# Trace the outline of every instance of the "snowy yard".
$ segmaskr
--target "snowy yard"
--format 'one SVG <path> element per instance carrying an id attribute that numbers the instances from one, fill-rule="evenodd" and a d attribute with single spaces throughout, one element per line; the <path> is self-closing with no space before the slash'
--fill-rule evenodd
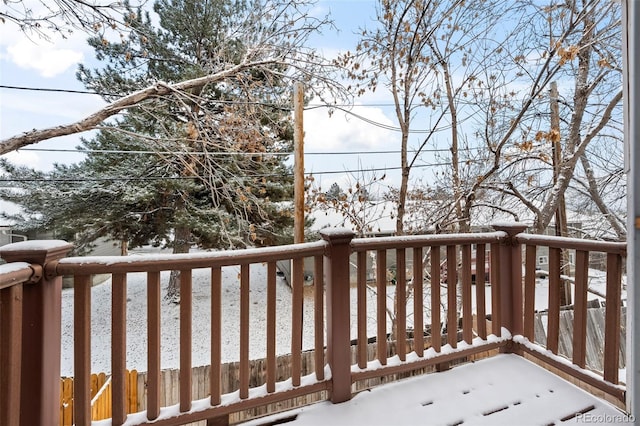
<path id="1" fill-rule="evenodd" d="M 145 273 L 128 274 L 127 289 L 127 368 L 146 372 L 147 364 L 147 294 Z M 93 372 L 111 372 L 111 280 L 107 281 L 92 288 L 91 355 Z M 210 365 L 211 334 L 210 269 L 198 269 L 193 271 L 193 342 L 192 365 L 197 366 Z M 223 271 L 222 306 L 222 363 L 239 360 L 239 312 L 240 308 L 239 267 L 224 267 Z M 250 358 L 263 358 L 266 350 L 265 328 L 266 320 L 266 267 L 262 265 L 251 265 L 250 316 Z M 161 368 L 179 368 L 179 305 L 163 301 L 161 316 L 162 351 L 161 358 Z M 291 292 L 285 281 L 278 279 L 277 284 L 277 354 L 290 353 L 291 317 Z M 65 289 L 63 293 L 62 350 L 61 375 L 73 376 L 73 289 Z M 305 299 L 303 349 L 313 348 L 313 305 L 311 299 Z M 162 274 L 163 294 L 168 282 L 168 272 Z"/>

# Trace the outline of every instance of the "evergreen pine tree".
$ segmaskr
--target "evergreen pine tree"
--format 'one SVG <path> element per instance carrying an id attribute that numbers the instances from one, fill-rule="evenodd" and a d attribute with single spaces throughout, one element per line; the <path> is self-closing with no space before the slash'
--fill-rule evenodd
<path id="1" fill-rule="evenodd" d="M 0 198 L 18 203 L 25 211 L 23 218 L 17 218 L 20 227 L 52 229 L 84 246 L 102 235 L 122 240 L 134 246 L 148 243 L 167 244 L 176 253 L 186 253 L 193 244 L 203 248 L 230 248 L 291 242 L 292 217 L 290 200 L 293 192 L 291 171 L 282 153 L 291 151 L 292 129 L 287 106 L 290 102 L 290 93 L 284 83 L 254 69 L 221 83 L 204 85 L 188 93 L 172 92 L 129 109 L 91 139 L 82 140 L 82 148 L 88 152 L 86 160 L 71 166 L 58 165 L 48 174 L 0 163 L 8 180 L 33 175 L 32 181 L 15 180 L 13 189 L 3 189 Z M 243 53 L 245 39 L 235 33 L 257 37 L 269 27 L 251 9 L 249 2 L 229 0 L 158 0 L 153 8 L 160 19 L 156 28 L 149 15 L 129 8 L 127 22 L 131 30 L 123 40 L 112 42 L 96 37 L 89 40 L 103 66 L 92 70 L 80 65 L 78 77 L 88 88 L 102 94 L 108 102 L 155 83 L 184 81 L 235 65 Z M 168 289 L 168 297 L 176 298 L 178 286 L 175 273 Z"/>

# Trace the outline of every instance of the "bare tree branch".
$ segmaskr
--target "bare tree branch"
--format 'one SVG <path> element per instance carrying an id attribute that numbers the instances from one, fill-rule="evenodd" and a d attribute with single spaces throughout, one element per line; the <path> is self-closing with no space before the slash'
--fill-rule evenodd
<path id="1" fill-rule="evenodd" d="M 4 154 L 47 139 L 79 133 L 92 130 L 107 119 L 150 98 L 164 96 L 176 91 L 180 92 L 199 87 L 211 83 L 225 80 L 246 70 L 273 65 L 281 65 L 285 62 L 279 58 L 251 61 L 246 61 L 217 73 L 173 84 L 160 82 L 114 101 L 98 111 L 74 123 L 38 130 L 34 130 L 0 141 L 0 155 Z"/>

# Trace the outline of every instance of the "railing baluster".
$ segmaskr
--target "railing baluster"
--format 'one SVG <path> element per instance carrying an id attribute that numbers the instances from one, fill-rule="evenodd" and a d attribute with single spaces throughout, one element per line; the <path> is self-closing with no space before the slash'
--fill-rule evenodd
<path id="1" fill-rule="evenodd" d="M 304 272 L 304 258 L 294 258 L 292 268 L 292 328 L 291 351 L 292 356 L 291 375 L 293 386 L 300 386 L 301 380 L 301 361 L 302 339 L 303 310 Z"/>
<path id="2" fill-rule="evenodd" d="M 606 297 L 605 316 L 605 330 L 604 353 L 604 380 L 617 384 L 619 372 L 620 333 L 621 309 L 621 278 L 622 260 L 620 254 L 608 253 L 607 258 Z"/>
<path id="3" fill-rule="evenodd" d="M 527 245 L 525 250 L 525 279 L 524 296 L 523 331 L 524 335 L 530 342 L 534 342 L 535 334 L 535 295 L 536 275 L 537 247 L 533 245 Z"/>
<path id="4" fill-rule="evenodd" d="M 127 415 L 126 400 L 126 308 L 127 278 L 125 273 L 114 273 L 112 277 L 112 351 L 111 355 L 112 359 L 112 424 L 119 425 L 124 423 Z"/>
<path id="5" fill-rule="evenodd" d="M 276 363 L 276 265 L 274 261 L 267 264 L 267 313 L 266 336 L 267 340 L 266 344 L 267 356 L 266 385 L 268 393 L 275 392 L 275 386 L 276 376 L 275 371 L 277 366 Z"/>
<path id="6" fill-rule="evenodd" d="M 424 354 L 424 332 L 423 297 L 423 273 L 422 258 L 423 252 L 422 247 L 417 247 L 413 249 L 413 285 L 414 303 L 413 307 L 414 325 L 414 349 L 417 355 L 421 358 Z"/>
<path id="7" fill-rule="evenodd" d="M 323 256 L 314 256 L 314 321 L 315 351 L 315 371 L 317 380 L 324 380 L 324 298 L 324 286 L 323 273 L 324 265 Z"/>
<path id="8" fill-rule="evenodd" d="M 221 311 L 222 307 L 221 296 L 222 278 L 221 267 L 217 266 L 211 268 L 211 357 L 210 380 L 211 406 L 215 406 L 221 404 L 221 352 L 222 348 L 221 335 Z"/>
<path id="9" fill-rule="evenodd" d="M 377 346 L 377 357 L 382 366 L 387 364 L 387 325 L 386 321 L 387 317 L 387 295 L 386 289 L 387 273 L 386 250 L 377 250 L 377 268 L 376 272 L 377 290 Z"/>
<path id="10" fill-rule="evenodd" d="M 461 247 L 462 253 L 462 321 L 463 339 L 468 344 L 472 343 L 473 336 L 472 303 L 472 284 L 471 261 L 471 247 L 468 243 Z"/>
<path id="11" fill-rule="evenodd" d="M 457 348 L 457 294 L 456 290 L 457 284 L 457 269 L 456 246 L 449 245 L 447 248 L 447 316 L 447 343 L 453 348 Z"/>
<path id="12" fill-rule="evenodd" d="M 191 409 L 192 391 L 192 291 L 192 270 L 188 269 L 180 271 L 180 359 L 179 363 L 180 367 L 179 379 L 180 377 L 179 405 L 181 413 Z"/>
<path id="13" fill-rule="evenodd" d="M 490 260 L 491 309 L 491 333 L 498 337 L 502 336 L 501 329 L 502 318 L 501 311 L 501 284 L 499 255 L 500 251 L 500 243 L 491 243 Z"/>
<path id="14" fill-rule="evenodd" d="M 486 300 L 485 302 L 486 294 L 485 290 L 486 276 L 485 265 L 486 261 L 485 244 L 478 244 L 476 250 L 476 282 L 475 280 L 476 291 L 477 334 L 482 339 L 486 339 L 487 335 L 486 324 Z"/>
<path id="15" fill-rule="evenodd" d="M 249 379 L 249 324 L 250 319 L 249 314 L 250 303 L 249 296 L 250 289 L 249 276 L 249 264 L 241 264 L 240 285 L 240 357 L 239 386 L 239 394 L 241 399 L 248 399 Z"/>
<path id="16" fill-rule="evenodd" d="M 148 352 L 147 356 L 148 360 L 147 385 L 147 418 L 150 420 L 156 419 L 160 412 L 161 348 L 160 344 L 161 340 L 161 296 L 160 271 L 147 272 L 147 290 Z"/>
<path id="17" fill-rule="evenodd" d="M 407 300 L 406 291 L 406 252 L 404 248 L 396 249 L 396 290 L 397 310 L 396 315 L 397 337 L 396 351 L 401 361 L 406 361 L 406 334 L 407 324 L 406 304 Z"/>
<path id="18" fill-rule="evenodd" d="M 574 315 L 573 338 L 572 346 L 573 356 L 573 363 L 584 369 L 586 356 L 587 310 L 588 266 L 589 254 L 587 251 L 577 250 L 576 255 L 575 274 Z"/>
<path id="19" fill-rule="evenodd" d="M 367 283 L 366 279 L 367 267 L 367 251 L 362 251 L 357 253 L 357 343 L 357 363 L 359 368 L 366 368 L 368 359 L 367 328 Z"/>
<path id="20" fill-rule="evenodd" d="M 558 354 L 559 334 L 559 317 L 561 298 L 560 294 L 561 288 L 560 282 L 561 276 L 561 251 L 559 248 L 549 247 L 549 291 L 548 314 L 547 337 L 547 348 L 554 354 Z"/>
<path id="21" fill-rule="evenodd" d="M 440 313 L 441 297 L 441 290 L 440 286 L 441 276 L 440 246 L 431 246 L 431 298 L 430 302 L 431 312 L 431 346 L 436 352 L 440 352 L 441 348 L 441 317 Z"/>
<path id="22" fill-rule="evenodd" d="M 77 425 L 91 425 L 91 386 L 90 382 L 91 372 L 91 275 L 76 275 L 74 278 L 74 387 L 73 391 L 74 395 L 74 423 Z"/>

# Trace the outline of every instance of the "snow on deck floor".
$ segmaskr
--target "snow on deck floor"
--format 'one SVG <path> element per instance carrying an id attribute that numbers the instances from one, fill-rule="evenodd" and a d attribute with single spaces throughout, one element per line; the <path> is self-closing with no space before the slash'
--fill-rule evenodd
<path id="1" fill-rule="evenodd" d="M 633 424 L 633 419 L 612 405 L 597 398 L 520 356 L 503 354 L 468 364 L 457 366 L 448 371 L 415 377 L 377 387 L 359 394 L 350 401 L 339 404 L 324 402 L 246 423 L 253 426 L 285 423 L 292 426 L 313 425 L 466 425 L 512 425 L 611 424 Z M 295 415 L 295 420 L 287 421 Z"/>

